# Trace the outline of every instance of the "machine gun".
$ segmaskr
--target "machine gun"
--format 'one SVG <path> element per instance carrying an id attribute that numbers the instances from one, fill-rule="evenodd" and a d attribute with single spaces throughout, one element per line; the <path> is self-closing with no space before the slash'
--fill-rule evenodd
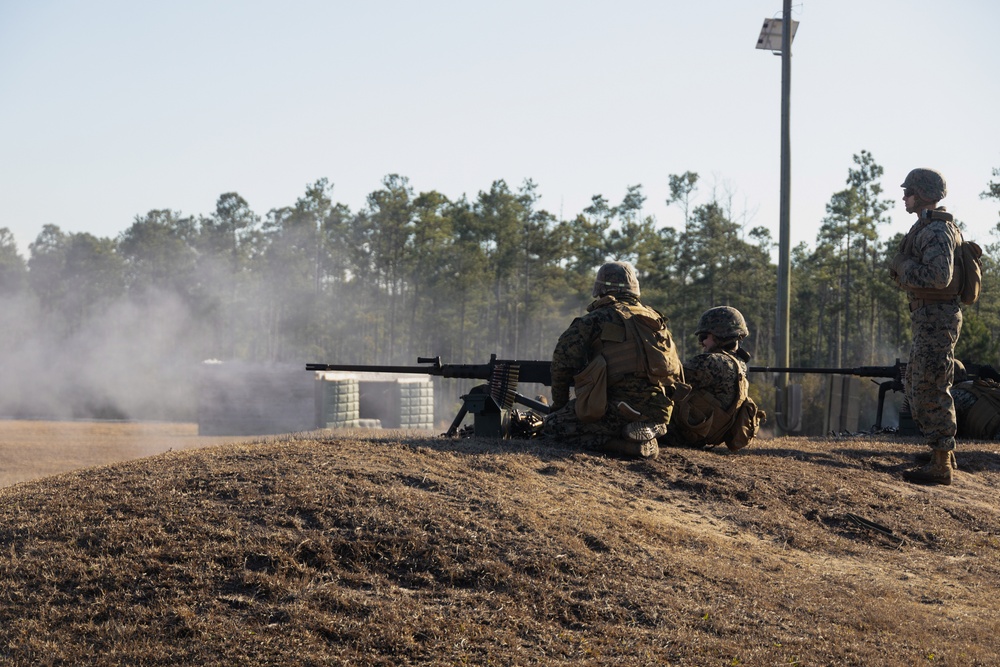
<path id="1" fill-rule="evenodd" d="M 851 375 L 859 377 L 880 378 L 889 378 L 879 383 L 879 392 L 876 423 L 874 428 L 881 429 L 884 403 L 885 397 L 888 391 L 903 391 L 907 364 L 897 359 L 895 364 L 891 366 L 866 366 L 851 368 L 817 368 L 795 367 L 748 367 L 749 372 L 797 373 L 808 374 L 828 374 Z M 1000 381 L 1000 373 L 990 365 L 964 362 L 965 378 L 970 380 L 979 379 L 988 379 Z"/>
<path id="2" fill-rule="evenodd" d="M 888 391 L 900 391 L 904 389 L 903 381 L 906 371 L 906 364 L 897 359 L 893 366 L 866 366 L 850 368 L 818 368 L 796 367 L 749 367 L 748 372 L 757 372 L 850 375 L 859 377 L 878 378 L 890 378 L 879 383 L 879 394 L 875 429 L 882 429 L 882 417 L 885 397 Z"/>
<path id="3" fill-rule="evenodd" d="M 411 374 L 423 374 L 448 378 L 485 380 L 486 384 L 478 385 L 467 394 L 462 396 L 463 405 L 447 432 L 447 436 L 457 436 L 462 421 L 470 411 L 474 416 L 474 436 L 510 438 L 511 434 L 511 416 L 516 402 L 542 414 L 547 414 L 550 408 L 545 404 L 517 393 L 518 382 L 530 382 L 551 386 L 551 361 L 500 360 L 493 353 L 488 364 L 442 364 L 440 357 L 418 357 L 417 363 L 426 365 L 413 366 L 344 365 L 340 364 L 306 363 L 306 371 L 330 371 Z"/>
<path id="4" fill-rule="evenodd" d="M 833 374 L 875 378 L 889 378 L 879 383 L 879 393 L 876 422 L 874 428 L 879 431 L 882 427 L 882 417 L 885 397 L 888 391 L 903 391 L 907 364 L 897 360 L 893 366 L 868 366 L 849 368 L 766 367 L 749 367 L 750 372 L 798 373 L 807 374 Z M 964 362 L 964 380 L 988 379 L 1000 382 L 1000 373 L 992 365 Z M 919 432 L 908 412 L 900 414 L 900 433 L 905 433 L 904 429 L 910 429 L 910 433 Z M 960 381 L 958 371 L 956 371 L 956 382 Z"/>
<path id="5" fill-rule="evenodd" d="M 986 379 L 1000 382 L 1000 373 L 992 365 L 963 362 L 966 372 L 965 380 L 969 380 Z"/>

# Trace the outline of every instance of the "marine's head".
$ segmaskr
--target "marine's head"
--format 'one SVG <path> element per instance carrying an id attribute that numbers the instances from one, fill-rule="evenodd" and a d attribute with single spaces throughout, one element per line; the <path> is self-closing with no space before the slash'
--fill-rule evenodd
<path id="1" fill-rule="evenodd" d="M 605 264 L 598 270 L 592 296 L 596 298 L 607 295 L 628 295 L 638 298 L 640 294 L 640 289 L 635 269 L 630 263 L 617 261 Z"/>
<path id="2" fill-rule="evenodd" d="M 911 196 L 916 197 L 920 203 L 927 205 L 934 204 L 946 197 L 947 189 L 945 180 L 941 173 L 936 170 L 928 168 L 916 168 L 909 172 L 901 185 L 904 190 L 904 200 Z"/>
<path id="3" fill-rule="evenodd" d="M 739 310 L 729 306 L 718 306 L 705 311 L 699 319 L 695 334 L 699 337 L 699 341 L 704 342 L 709 335 L 713 336 L 720 347 L 735 347 L 738 342 L 749 335 L 745 320 Z"/>

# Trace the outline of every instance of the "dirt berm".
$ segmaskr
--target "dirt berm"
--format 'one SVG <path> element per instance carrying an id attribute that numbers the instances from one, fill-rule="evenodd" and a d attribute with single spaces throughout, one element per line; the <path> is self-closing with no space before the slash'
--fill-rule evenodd
<path id="1" fill-rule="evenodd" d="M 954 486 L 919 488 L 900 479 L 917 448 L 914 441 L 884 437 L 766 440 L 741 453 L 668 449 L 651 462 L 611 458 L 518 441 L 456 440 L 400 434 L 320 432 L 163 454 L 0 488 L 0 664 L 26 665 L 1000 665 L 1000 507 L 1000 456 L 998 443 L 961 443 Z"/>

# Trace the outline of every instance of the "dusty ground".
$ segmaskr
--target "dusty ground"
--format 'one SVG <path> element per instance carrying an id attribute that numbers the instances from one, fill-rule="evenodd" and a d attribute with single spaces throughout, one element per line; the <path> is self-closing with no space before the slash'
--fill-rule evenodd
<path id="1" fill-rule="evenodd" d="M 1000 665 L 1000 589 L 999 443 L 962 443 L 953 487 L 916 487 L 899 478 L 916 448 L 913 441 L 883 437 L 769 439 L 740 454 L 665 449 L 655 462 L 631 461 L 544 447 L 529 441 L 448 440 L 401 433 L 320 433 L 174 451 L 0 488 L 0 660 L 3 664 L 402 665 Z"/>
<path id="2" fill-rule="evenodd" d="M 0 420 L 0 487 L 21 482 L 79 469 L 138 458 L 168 451 L 203 447 L 231 442 L 239 438 L 198 436 L 197 423 L 146 423 L 79 421 L 60 422 L 20 420 Z"/>

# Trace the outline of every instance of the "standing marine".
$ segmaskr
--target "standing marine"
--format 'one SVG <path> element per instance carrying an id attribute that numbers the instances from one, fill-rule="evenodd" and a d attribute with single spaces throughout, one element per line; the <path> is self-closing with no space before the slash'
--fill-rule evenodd
<path id="1" fill-rule="evenodd" d="M 950 391 L 955 374 L 954 351 L 962 325 L 962 314 L 959 299 L 959 280 L 956 274 L 956 250 L 964 241 L 951 213 L 937 205 L 947 194 L 945 179 L 937 170 L 919 167 L 910 171 L 901 185 L 906 211 L 917 215 L 917 219 L 903 239 L 899 249 L 889 266 L 891 276 L 899 288 L 908 294 L 913 338 L 904 382 L 906 394 L 914 419 L 931 450 L 931 461 L 926 465 L 904 473 L 905 478 L 914 483 L 951 485 L 957 424 L 954 401 Z"/>
<path id="2" fill-rule="evenodd" d="M 553 352 L 551 370 L 552 405 L 543 425 L 542 436 L 583 448 L 642 458 L 654 458 L 658 453 L 657 437 L 665 434 L 673 406 L 672 393 L 675 385 L 684 381 L 682 367 L 665 317 L 639 301 L 640 289 L 634 266 L 626 262 L 609 262 L 598 270 L 592 294 L 594 300 L 588 305 L 586 314 L 576 318 L 559 338 Z M 570 398 L 571 385 L 575 396 Z"/>

